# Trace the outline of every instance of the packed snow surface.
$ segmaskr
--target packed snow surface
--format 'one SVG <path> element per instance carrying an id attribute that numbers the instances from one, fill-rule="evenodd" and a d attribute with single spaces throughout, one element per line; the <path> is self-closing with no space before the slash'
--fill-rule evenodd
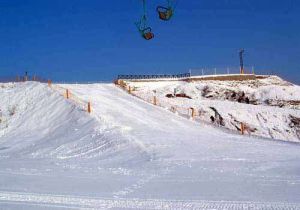
<path id="1" fill-rule="evenodd" d="M 80 208 L 115 209 L 300 209 L 300 148 L 299 144 L 243 136 L 228 132 L 178 116 L 161 107 L 154 106 L 125 92 L 112 84 L 59 85 L 69 89 L 71 95 L 92 103 L 92 114 L 88 113 L 74 101 L 65 99 L 54 87 L 50 89 L 47 85 L 33 82 L 1 84 L 0 95 L 1 122 L 0 127 L 0 209 L 76 209 Z"/>

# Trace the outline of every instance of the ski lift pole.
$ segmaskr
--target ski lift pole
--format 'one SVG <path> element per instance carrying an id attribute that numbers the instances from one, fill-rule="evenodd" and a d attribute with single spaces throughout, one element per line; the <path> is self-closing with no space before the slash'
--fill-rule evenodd
<path id="1" fill-rule="evenodd" d="M 146 0 L 143 0 L 143 6 L 144 16 L 146 16 Z"/>
<path id="2" fill-rule="evenodd" d="M 243 59 L 244 49 L 241 49 L 239 53 L 240 61 L 240 74 L 244 74 L 244 63 Z"/>
<path id="3" fill-rule="evenodd" d="M 136 23 L 137 26 L 140 31 L 146 27 L 147 16 L 146 5 L 146 0 L 142 0 L 143 4 L 143 14 L 139 22 Z"/>
<path id="4" fill-rule="evenodd" d="M 143 28 L 147 27 L 146 26 L 147 16 L 146 1 L 147 0 L 143 0 L 143 14 L 142 18 Z"/>

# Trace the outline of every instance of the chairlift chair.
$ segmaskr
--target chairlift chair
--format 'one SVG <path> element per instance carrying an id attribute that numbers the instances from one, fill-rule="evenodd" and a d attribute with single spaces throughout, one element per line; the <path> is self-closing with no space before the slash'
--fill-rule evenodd
<path id="1" fill-rule="evenodd" d="M 142 0 L 143 6 L 143 14 L 139 21 L 135 23 L 139 32 L 140 32 L 141 36 L 146 40 L 150 40 L 154 38 L 154 33 L 153 35 L 151 27 L 148 26 L 147 21 L 146 3 L 146 0 Z"/>
<path id="2" fill-rule="evenodd" d="M 166 21 L 170 20 L 173 15 L 173 9 L 170 7 L 168 7 L 158 6 L 157 9 L 156 9 L 159 15 L 159 18 L 162 20 Z"/>
<path id="3" fill-rule="evenodd" d="M 154 38 L 154 35 L 151 31 L 153 30 L 149 27 L 146 28 L 141 31 L 141 33 L 144 39 L 148 40 L 152 40 L 150 39 Z"/>
<path id="4" fill-rule="evenodd" d="M 150 40 L 154 38 L 154 33 L 152 31 L 151 26 L 150 28 L 147 24 L 147 19 L 145 15 L 140 19 L 140 21 L 135 23 L 138 29 L 138 30 L 143 38 L 146 40 Z"/>

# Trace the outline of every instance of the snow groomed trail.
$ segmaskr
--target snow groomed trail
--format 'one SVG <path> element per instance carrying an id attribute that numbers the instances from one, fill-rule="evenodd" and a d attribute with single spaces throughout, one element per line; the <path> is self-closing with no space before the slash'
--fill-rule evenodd
<path id="1" fill-rule="evenodd" d="M 18 120 L 25 120 L 20 126 L 4 132 L 0 139 L 0 205 L 6 209 L 17 209 L 27 205 L 37 209 L 45 208 L 49 209 L 66 208 L 129 209 L 300 209 L 300 146 L 296 144 L 271 141 L 230 134 L 206 125 L 201 125 L 175 115 L 166 110 L 146 103 L 130 95 L 111 84 L 60 85 L 69 89 L 71 93 L 84 100 L 91 101 L 93 111 L 90 115 L 76 107 L 72 102 L 66 100 L 57 93 L 44 85 L 28 83 L 6 90 L 14 93 L 17 101 L 24 96 L 24 90 L 31 89 L 27 94 L 32 98 L 27 104 L 41 103 L 40 110 L 33 108 L 30 113 L 34 116 L 18 117 Z M 50 130 L 42 132 L 34 129 L 43 128 L 42 117 L 49 117 L 50 122 L 43 125 Z M 1 91 L 1 97 L 5 99 L 7 92 Z M 32 131 L 27 135 L 23 135 L 26 129 Z M 27 122 L 37 122 L 33 127 Z M 26 125 L 25 129 L 21 130 L 18 128 Z M 9 103 L 13 102 L 9 97 Z"/>
<path id="2" fill-rule="evenodd" d="M 2 200 L 7 201 L 12 200 L 15 202 L 14 206 L 22 205 L 26 204 L 31 206 L 30 209 L 35 206 L 42 203 L 44 206 L 42 207 L 65 208 L 78 208 L 83 209 L 83 208 L 112 209 L 161 209 L 165 210 L 170 209 L 174 210 L 181 209 L 240 209 L 263 210 L 298 209 L 299 205 L 295 204 L 275 203 L 243 202 L 217 201 L 186 201 L 174 200 L 152 199 L 145 200 L 141 199 L 112 199 L 90 198 L 76 196 L 70 197 L 71 196 L 53 195 L 40 194 L 22 193 L 12 193 L 0 192 L 0 202 Z"/>

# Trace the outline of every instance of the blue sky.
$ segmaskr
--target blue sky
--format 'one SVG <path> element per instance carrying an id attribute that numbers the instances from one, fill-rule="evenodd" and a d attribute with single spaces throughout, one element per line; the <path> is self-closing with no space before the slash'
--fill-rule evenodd
<path id="1" fill-rule="evenodd" d="M 141 0 L 0 0 L 0 76 L 22 74 L 26 69 L 29 73 L 38 75 L 58 81 L 90 81 L 111 80 L 118 74 L 132 74 L 177 73 L 186 72 L 190 69 L 235 67 L 239 65 L 238 52 L 239 48 L 245 48 L 245 66 L 254 66 L 257 73 L 275 73 L 300 85 L 300 2 L 295 0 L 215 0 L 179 0 L 174 18 L 169 22 L 160 22 L 155 11 L 156 6 L 164 4 L 165 0 L 146 0 L 147 4 L 149 23 L 155 34 L 155 40 L 145 41 L 139 36 L 134 24 L 142 12 Z"/>

